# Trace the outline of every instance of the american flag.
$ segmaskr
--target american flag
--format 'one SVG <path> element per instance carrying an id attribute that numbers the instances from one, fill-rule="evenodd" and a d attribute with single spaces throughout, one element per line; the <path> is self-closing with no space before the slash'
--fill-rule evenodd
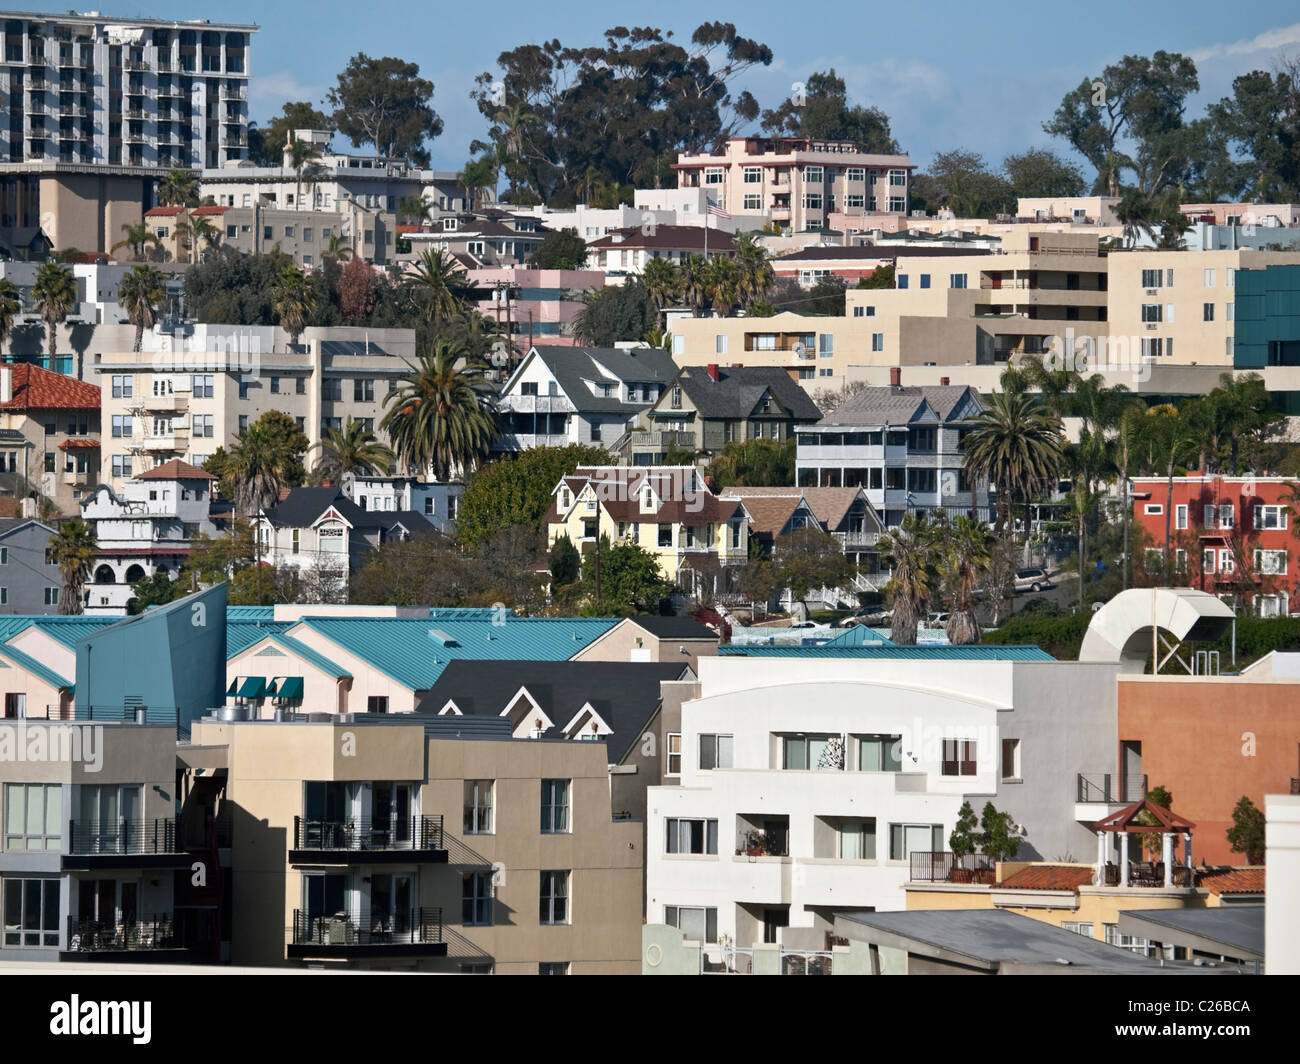
<path id="1" fill-rule="evenodd" d="M 721 207 L 710 203 L 707 208 L 707 214 L 730 220 L 731 215 Z"/>

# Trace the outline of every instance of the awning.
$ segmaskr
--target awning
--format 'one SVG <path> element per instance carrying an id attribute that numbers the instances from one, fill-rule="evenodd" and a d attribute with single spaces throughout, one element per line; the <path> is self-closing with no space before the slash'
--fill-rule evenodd
<path id="1" fill-rule="evenodd" d="M 283 699 L 301 699 L 304 694 L 304 678 L 299 676 L 293 676 L 282 679 L 275 697 Z"/>
<path id="2" fill-rule="evenodd" d="M 237 693 L 238 697 L 249 699 L 261 699 L 264 695 L 267 681 L 262 677 L 250 677 L 244 678 Z"/>
<path id="3" fill-rule="evenodd" d="M 237 678 L 231 682 L 226 692 L 227 696 L 232 696 L 236 695 L 239 684 L 238 678 Z"/>
<path id="4" fill-rule="evenodd" d="M 97 440 L 82 438 L 71 438 L 65 440 L 57 446 L 61 450 L 84 449 L 100 449 L 100 442 Z"/>

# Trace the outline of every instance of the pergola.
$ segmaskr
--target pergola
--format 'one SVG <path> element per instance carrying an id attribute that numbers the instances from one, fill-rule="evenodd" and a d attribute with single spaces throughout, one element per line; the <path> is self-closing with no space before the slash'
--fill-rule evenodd
<path id="1" fill-rule="evenodd" d="M 1173 840 L 1176 835 L 1184 836 L 1184 864 L 1191 868 L 1191 834 L 1196 825 L 1148 799 L 1142 799 L 1096 822 L 1094 826 L 1098 836 L 1098 873 L 1103 875 L 1106 864 L 1106 840 L 1108 834 L 1120 834 L 1120 887 L 1130 886 L 1129 835 L 1161 834 L 1165 887 L 1173 887 Z M 1157 822 L 1153 824 L 1138 819 L 1144 813 L 1148 813 Z"/>

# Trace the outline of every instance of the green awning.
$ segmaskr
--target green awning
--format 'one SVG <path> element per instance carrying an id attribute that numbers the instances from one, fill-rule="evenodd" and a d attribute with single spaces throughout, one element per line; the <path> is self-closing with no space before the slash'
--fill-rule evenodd
<path id="1" fill-rule="evenodd" d="M 232 696 L 236 695 L 238 687 L 238 678 L 237 678 L 231 682 L 226 693 L 228 696 Z"/>
<path id="2" fill-rule="evenodd" d="M 264 695 L 267 681 L 262 677 L 250 677 L 244 679 L 237 693 L 238 697 L 249 699 L 261 699 Z"/>
<path id="3" fill-rule="evenodd" d="M 277 678 L 272 678 L 268 683 L 266 688 L 263 693 L 264 697 L 270 697 L 275 695 L 277 690 Z"/>
<path id="4" fill-rule="evenodd" d="M 284 699 L 301 699 L 304 694 L 304 678 L 299 676 L 286 677 L 279 686 L 277 697 Z"/>

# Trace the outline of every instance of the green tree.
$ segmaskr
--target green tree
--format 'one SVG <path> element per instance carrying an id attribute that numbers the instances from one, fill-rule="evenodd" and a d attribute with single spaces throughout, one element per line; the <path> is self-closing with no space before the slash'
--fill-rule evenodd
<path id="1" fill-rule="evenodd" d="M 895 282 L 895 266 L 892 262 L 875 268 L 869 276 L 860 279 L 856 286 L 859 289 L 873 290 L 878 289 L 893 289 Z"/>
<path id="2" fill-rule="evenodd" d="M 733 245 L 738 273 L 736 297 L 742 307 L 749 308 L 765 297 L 774 285 L 775 277 L 770 254 L 753 233 L 742 233 L 735 237 Z"/>
<path id="3" fill-rule="evenodd" d="M 1081 169 L 1048 149 L 1031 148 L 1021 153 L 1008 155 L 1003 162 L 1003 172 L 1015 196 L 1029 198 L 1050 198 L 1082 196 L 1088 188 Z"/>
<path id="4" fill-rule="evenodd" d="M 319 450 L 319 456 L 313 470 L 316 476 L 337 485 L 347 475 L 367 476 L 386 473 L 396 459 L 391 449 L 378 441 L 373 432 L 367 430 L 363 423 L 349 415 L 346 424 L 340 429 L 327 427 L 320 441 L 312 446 L 310 450 Z"/>
<path id="5" fill-rule="evenodd" d="M 849 105 L 845 81 L 832 70 L 812 73 L 797 93 L 792 93 L 778 108 L 764 112 L 762 116 L 763 130 L 770 135 L 805 137 L 818 140 L 839 140 L 856 142 L 863 151 L 879 154 L 896 154 L 899 147 L 891 134 L 889 117 L 876 106 Z"/>
<path id="6" fill-rule="evenodd" d="M 1300 62 L 1284 59 L 1281 70 L 1270 72 L 1255 70 L 1237 77 L 1233 83 L 1232 94 L 1207 108 L 1209 121 L 1231 149 L 1234 159 L 1224 175 L 1221 190 L 1223 197 L 1240 197 L 1258 202 L 1294 202 L 1300 199 Z"/>
<path id="7" fill-rule="evenodd" d="M 1012 501 L 1017 494 L 1028 500 L 1035 488 L 1057 478 L 1063 451 L 1063 441 L 1059 417 L 1047 409 L 1040 399 L 1022 391 L 1005 389 L 988 396 L 982 412 L 973 419 L 974 424 L 963 445 L 965 473 L 973 485 L 983 480 L 997 486 L 997 527 L 1002 533 L 1010 530 Z"/>
<path id="8" fill-rule="evenodd" d="M 841 317 L 845 315 L 846 293 L 847 286 L 844 280 L 838 276 L 832 274 L 820 277 L 810 291 L 812 314 Z"/>
<path id="9" fill-rule="evenodd" d="M 457 534 L 460 541 L 474 547 L 501 530 L 521 524 L 544 532 L 543 520 L 554 501 L 552 494 L 562 477 L 580 467 L 608 464 L 611 456 L 599 447 L 574 444 L 563 448 L 549 447 L 532 448 L 482 466 L 473 473 L 461 498 L 457 518 Z"/>
<path id="10" fill-rule="evenodd" d="M 794 483 L 796 442 L 793 438 L 785 441 L 762 439 L 728 442 L 709 465 L 707 472 L 719 489 L 730 487 L 782 486 Z"/>
<path id="11" fill-rule="evenodd" d="M 421 310 L 426 324 L 432 325 L 439 321 L 459 314 L 465 306 L 461 292 L 470 286 L 467 275 L 452 254 L 439 248 L 425 251 L 407 274 L 405 282 L 417 307 Z"/>
<path id="12" fill-rule="evenodd" d="M 1012 187 L 1008 181 L 989 170 L 982 156 L 975 152 L 961 148 L 937 154 L 927 172 L 915 176 L 912 186 L 912 199 L 922 201 L 927 209 L 943 207 L 951 210 L 956 217 L 990 217 L 1015 211 L 1015 197 Z"/>
<path id="13" fill-rule="evenodd" d="M 142 261 L 146 256 L 146 250 L 150 244 L 156 247 L 161 246 L 161 241 L 146 222 L 143 221 L 137 224 L 125 223 L 120 227 L 125 237 L 111 246 L 110 252 L 115 252 L 123 248 L 129 248 L 133 261 Z"/>
<path id="14" fill-rule="evenodd" d="M 808 596 L 813 590 L 824 588 L 838 588 L 848 581 L 852 569 L 844 555 L 842 546 L 835 537 L 817 527 L 803 527 L 777 537 L 774 543 L 771 562 L 778 587 L 788 588 L 793 598 L 805 604 Z"/>
<path id="15" fill-rule="evenodd" d="M 252 517 L 276 501 L 282 489 L 301 484 L 304 478 L 303 457 L 310 444 L 292 417 L 276 409 L 265 413 L 242 434 L 237 436 L 228 450 L 219 449 L 205 464 L 205 469 L 221 478 L 223 493 L 228 491 L 239 513 Z"/>
<path id="16" fill-rule="evenodd" d="M 441 134 L 444 123 L 430 105 L 435 91 L 432 81 L 419 77 L 419 65 L 391 57 L 376 58 L 360 53 L 351 59 L 326 99 L 334 108 L 333 119 L 336 129 L 358 147 L 371 143 L 381 157 L 405 158 L 422 167 L 429 166 L 430 156 L 425 143 Z"/>
<path id="17" fill-rule="evenodd" d="M 296 344 L 316 306 L 316 296 L 309 281 L 297 267 L 288 264 L 281 271 L 272 288 L 272 307 L 282 328 L 289 333 L 291 343 Z"/>
<path id="18" fill-rule="evenodd" d="M 1016 856 L 1020 845 L 1019 828 L 1009 813 L 998 811 L 990 801 L 984 807 L 981 814 L 979 840 L 981 851 L 997 861 L 1010 860 Z"/>
<path id="19" fill-rule="evenodd" d="M 213 536 L 198 532 L 192 539 L 190 552 L 180 574 L 180 582 L 187 587 L 194 585 L 208 586 L 227 580 L 237 572 L 255 563 L 258 553 L 253 524 L 238 514 L 225 534 Z"/>
<path id="20" fill-rule="evenodd" d="M 468 161 L 457 176 L 457 180 L 465 191 L 468 210 L 472 212 L 481 206 L 480 197 L 490 192 L 491 196 L 486 196 L 487 202 L 491 202 L 495 197 L 498 179 L 498 171 L 494 159 L 488 155 Z"/>
<path id="21" fill-rule="evenodd" d="M 528 262 L 529 268 L 540 269 L 580 270 L 584 268 L 587 260 L 588 252 L 586 241 L 572 229 L 562 229 L 548 232 Z"/>
<path id="22" fill-rule="evenodd" d="M 333 132 L 335 127 L 332 118 L 305 101 L 291 101 L 284 104 L 280 115 L 273 118 L 263 130 L 259 130 L 256 146 L 250 131 L 249 143 L 250 159 L 259 166 L 276 168 L 283 166 L 283 153 L 295 130 L 303 129 Z"/>
<path id="23" fill-rule="evenodd" d="M 11 337 L 13 325 L 22 308 L 18 289 L 9 278 L 0 278 L 0 348 Z"/>
<path id="24" fill-rule="evenodd" d="M 295 204 L 302 205 L 302 188 L 304 172 L 311 168 L 318 167 L 323 155 L 322 145 L 310 140 L 293 139 L 287 143 L 286 150 L 287 159 L 296 176 L 296 191 Z"/>
<path id="25" fill-rule="evenodd" d="M 891 640 L 900 645 L 915 645 L 918 624 L 938 583 L 934 545 L 934 529 L 925 516 L 907 512 L 898 527 L 881 535 L 877 545 L 883 563 L 889 567 L 891 576 L 886 588 L 886 596 L 892 606 Z"/>
<path id="26" fill-rule="evenodd" d="M 57 350 L 57 328 L 62 324 L 77 301 L 77 291 L 73 273 L 69 266 L 47 261 L 37 269 L 32 294 L 36 308 L 45 324 L 48 352 L 52 362 Z"/>
<path id="27" fill-rule="evenodd" d="M 975 592 L 991 565 L 991 537 L 983 523 L 967 515 L 961 515 L 950 521 L 940 516 L 934 531 L 937 564 L 943 589 L 953 600 L 946 627 L 948 638 L 953 645 L 968 645 L 980 642 L 981 632 L 975 613 Z"/>
<path id="28" fill-rule="evenodd" d="M 550 551 L 550 570 L 553 587 L 557 588 L 571 585 L 578 580 L 580 573 L 580 554 L 567 535 L 562 535 L 555 540 Z"/>
<path id="29" fill-rule="evenodd" d="M 1263 865 L 1265 858 L 1265 820 L 1264 813 L 1256 807 L 1249 797 L 1242 796 L 1234 808 L 1232 816 L 1232 827 L 1227 829 L 1226 836 L 1232 852 L 1245 854 L 1248 865 Z"/>
<path id="30" fill-rule="evenodd" d="M 118 289 L 118 301 L 127 312 L 128 319 L 135 327 L 134 352 L 141 352 L 144 331 L 153 327 L 157 320 L 157 314 L 164 301 L 165 293 L 161 274 L 151 266 L 142 265 L 135 267 L 123 277 Z"/>
<path id="31" fill-rule="evenodd" d="M 641 281 L 657 312 L 661 313 L 669 306 L 677 302 L 681 296 L 681 276 L 678 267 L 668 258 L 654 258 L 647 261 L 642 274 Z"/>
<path id="32" fill-rule="evenodd" d="M 1166 478 L 1165 531 L 1163 546 L 1163 583 L 1168 587 L 1170 578 L 1171 526 L 1173 503 L 1173 480 L 1177 470 L 1196 455 L 1198 447 L 1198 435 L 1193 415 L 1187 416 L 1172 404 L 1162 404 L 1148 409 L 1145 430 L 1143 434 L 1150 467 Z"/>
<path id="33" fill-rule="evenodd" d="M 89 579 L 91 567 L 98 551 L 98 543 L 93 527 L 79 517 L 61 522 L 57 531 L 50 539 L 48 549 L 51 562 L 58 567 L 63 582 L 59 600 L 59 612 L 64 615 L 79 614 L 84 610 L 84 588 Z"/>
<path id="34" fill-rule="evenodd" d="M 446 480 L 455 474 L 466 475 L 487 458 L 497 434 L 493 386 L 486 376 L 486 366 L 477 359 L 467 358 L 464 350 L 442 341 L 424 342 L 414 364 L 408 362 L 408 370 L 385 401 L 387 409 L 379 427 L 388 434 L 397 456 L 411 468 L 422 471 L 431 468 L 437 480 Z"/>
<path id="35" fill-rule="evenodd" d="M 979 821 L 969 800 L 963 802 L 949 840 L 949 847 L 954 856 L 961 857 L 971 855 L 976 851 L 979 839 L 978 831 Z"/>
<path id="36" fill-rule="evenodd" d="M 186 169 L 173 169 L 158 182 L 158 200 L 161 205 L 168 206 L 195 207 L 199 205 L 199 185 L 197 173 Z"/>
<path id="37" fill-rule="evenodd" d="M 611 347 L 621 341 L 639 341 L 656 325 L 658 318 L 655 306 L 644 284 L 638 279 L 629 279 L 625 284 L 593 289 L 584 294 L 582 306 L 575 317 L 573 325 L 573 335 L 582 344 L 593 347 Z"/>
<path id="38" fill-rule="evenodd" d="M 658 612 L 660 601 L 671 593 L 674 585 L 664 578 L 654 555 L 638 545 L 624 543 L 611 547 L 607 535 L 601 535 L 599 554 L 593 551 L 583 559 L 583 588 L 597 615 L 621 615 Z"/>
<path id="39" fill-rule="evenodd" d="M 132 598 L 128 612 L 135 614 L 141 613 L 151 607 L 165 605 L 182 597 L 189 592 L 189 585 L 180 579 L 172 579 L 165 570 L 159 570 L 132 585 Z"/>
<path id="40" fill-rule="evenodd" d="M 192 215 L 179 221 L 175 226 L 177 234 L 191 253 L 190 258 L 191 264 L 199 262 L 201 244 L 209 249 L 216 245 L 220 239 L 220 230 L 204 215 Z"/>
<path id="41" fill-rule="evenodd" d="M 707 263 L 706 289 L 713 313 L 718 317 L 730 316 L 738 299 L 741 281 L 739 268 L 734 259 L 720 254 Z"/>

